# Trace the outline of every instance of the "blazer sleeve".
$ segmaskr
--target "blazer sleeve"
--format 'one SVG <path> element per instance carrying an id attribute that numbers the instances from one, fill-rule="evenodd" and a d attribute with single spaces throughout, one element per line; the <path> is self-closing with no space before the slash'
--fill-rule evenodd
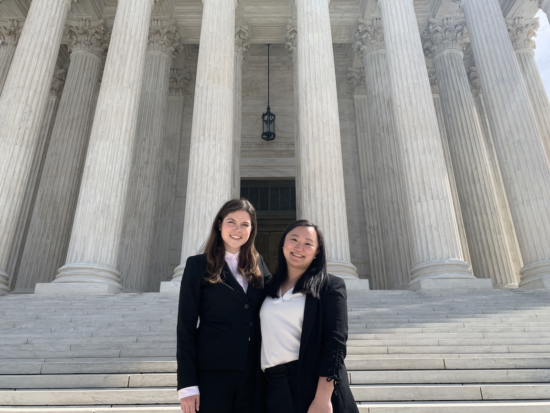
<path id="1" fill-rule="evenodd" d="M 202 274 L 197 261 L 190 256 L 187 261 L 181 283 L 179 300 L 177 330 L 177 390 L 198 385 L 196 358 L 196 344 L 197 324 L 199 317 L 199 313 L 203 274 Z"/>
<path id="2" fill-rule="evenodd" d="M 348 332 L 347 292 L 345 282 L 340 278 L 331 276 L 327 285 L 323 300 L 321 347 L 320 356 L 317 369 L 317 375 L 320 377 L 327 377 L 327 381 L 335 380 L 335 385 L 340 382 L 339 372 L 346 355 L 346 344 Z"/>

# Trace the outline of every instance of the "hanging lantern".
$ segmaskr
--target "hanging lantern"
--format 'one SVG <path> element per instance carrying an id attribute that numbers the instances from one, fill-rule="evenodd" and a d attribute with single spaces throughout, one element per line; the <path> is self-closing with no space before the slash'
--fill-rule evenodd
<path id="1" fill-rule="evenodd" d="M 268 44 L 268 94 L 267 111 L 262 114 L 262 139 L 266 141 L 271 141 L 276 138 L 275 127 L 275 122 L 276 116 L 271 112 L 269 103 L 270 91 L 270 75 L 269 56 L 270 44 Z"/>

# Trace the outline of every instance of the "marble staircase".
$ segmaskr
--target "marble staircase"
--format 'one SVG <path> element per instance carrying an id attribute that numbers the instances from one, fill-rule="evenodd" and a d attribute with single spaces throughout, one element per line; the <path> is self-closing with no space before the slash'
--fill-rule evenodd
<path id="1" fill-rule="evenodd" d="M 347 363 L 354 395 L 362 413 L 518 413 L 550 412 L 550 292 L 533 290 L 433 291 L 429 292 L 349 290 L 349 335 Z M 102 296 L 59 296 L 11 295 L 0 298 L 0 412 L 110 412 L 178 412 L 175 369 L 177 293 L 155 294 L 151 293 Z"/>

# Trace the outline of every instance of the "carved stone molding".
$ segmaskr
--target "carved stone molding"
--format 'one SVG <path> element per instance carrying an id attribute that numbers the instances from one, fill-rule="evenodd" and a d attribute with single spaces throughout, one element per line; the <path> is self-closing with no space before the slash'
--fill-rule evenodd
<path id="1" fill-rule="evenodd" d="M 473 96 L 476 97 L 481 93 L 481 84 L 477 68 L 475 66 L 471 66 L 469 70 L 468 76 L 469 76 L 470 83 Z"/>
<path id="2" fill-rule="evenodd" d="M 240 55 L 244 58 L 247 54 L 249 50 L 250 44 L 250 31 L 249 26 L 245 23 L 241 23 L 236 26 L 235 31 L 235 53 Z"/>
<path id="3" fill-rule="evenodd" d="M 18 21 L 14 20 L 9 20 L 7 25 L 0 26 L 0 51 L 15 51 L 22 29 L 19 25 Z"/>
<path id="4" fill-rule="evenodd" d="M 432 59 L 438 54 L 446 50 L 454 49 L 462 52 L 465 44 L 468 37 L 465 19 L 449 17 L 442 20 L 433 19 L 429 19 L 429 25 L 422 36 L 424 52 L 427 57 Z"/>
<path id="5" fill-rule="evenodd" d="M 350 86 L 350 90 L 353 95 L 366 95 L 365 80 L 365 72 L 364 68 L 353 68 L 349 67 L 347 71 L 346 77 L 349 85 Z"/>
<path id="6" fill-rule="evenodd" d="M 525 49 L 533 50 L 536 48 L 536 44 L 533 38 L 537 36 L 537 31 L 540 26 L 540 22 L 538 18 L 532 19 L 526 19 L 520 17 L 513 19 L 507 19 L 506 22 L 507 28 L 515 51 Z"/>
<path id="7" fill-rule="evenodd" d="M 91 23 L 89 20 L 81 20 L 79 21 L 68 21 L 66 25 L 65 31 L 70 41 L 68 45 L 69 52 L 82 51 L 92 53 L 102 60 L 105 58 L 108 45 L 108 40 L 109 36 L 105 36 L 105 31 L 104 20 L 99 20 Z"/>
<path id="8" fill-rule="evenodd" d="M 180 37 L 181 37 L 176 25 L 176 22 L 172 20 L 166 22 L 161 20 L 153 19 L 150 26 L 147 51 L 157 51 L 165 53 L 171 58 L 175 60 L 181 49 Z"/>
<path id="9" fill-rule="evenodd" d="M 286 41 L 285 47 L 293 60 L 296 55 L 297 49 L 297 25 L 295 20 L 289 19 L 287 22 L 287 29 L 285 37 Z"/>
<path id="10" fill-rule="evenodd" d="M 65 82 L 67 73 L 67 69 L 59 69 L 55 71 L 54 76 L 51 83 L 50 91 L 50 95 L 55 95 L 59 98 L 61 98 L 61 96 Z"/>
<path id="11" fill-rule="evenodd" d="M 363 19 L 358 19 L 358 27 L 354 34 L 355 40 L 353 48 L 362 60 L 371 52 L 385 49 L 384 35 L 382 21 L 380 18 L 376 18 L 371 21 Z"/>
<path id="12" fill-rule="evenodd" d="M 436 69 L 432 66 L 428 66 L 428 74 L 430 82 L 431 89 L 433 95 L 438 95 L 440 94 L 437 76 L 435 70 Z"/>
<path id="13" fill-rule="evenodd" d="M 169 86 L 169 94 L 176 96 L 182 96 L 186 93 L 191 77 L 190 73 L 188 69 L 171 69 L 170 73 Z"/>

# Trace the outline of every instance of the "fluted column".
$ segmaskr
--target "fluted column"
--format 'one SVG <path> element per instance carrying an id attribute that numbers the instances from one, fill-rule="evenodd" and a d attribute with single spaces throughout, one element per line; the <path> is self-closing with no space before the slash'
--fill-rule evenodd
<path id="1" fill-rule="evenodd" d="M 328 270 L 333 274 L 347 278 L 357 277 L 356 268 L 351 264 L 345 199 L 340 130 L 335 71 L 328 0 L 296 0 L 297 26 L 299 30 L 297 51 L 298 55 L 299 100 L 299 131 L 301 186 L 301 210 L 302 216 L 318 224 L 324 232 L 327 244 Z"/>
<path id="2" fill-rule="evenodd" d="M 184 224 L 181 263 L 174 271 L 174 281 L 180 281 L 188 257 L 199 253 L 208 236 L 212 222 L 218 210 L 231 196 L 231 182 L 233 167 L 234 72 L 235 26 L 235 0 L 205 0 L 202 21 L 195 93 L 189 169 Z"/>
<path id="3" fill-rule="evenodd" d="M 368 259 L 370 270 L 370 282 L 373 290 L 384 290 L 388 288 L 388 282 L 382 237 L 378 190 L 376 176 L 374 140 L 370 131 L 370 124 L 368 104 L 368 99 L 365 88 L 365 69 L 349 68 L 346 76 L 351 87 L 354 100 L 355 116 L 358 145 L 358 153 L 361 178 L 361 183 L 365 214 L 368 255 Z"/>
<path id="4" fill-rule="evenodd" d="M 383 31 L 381 19 L 375 19 L 371 22 L 360 19 L 358 28 L 355 34 L 356 40 L 354 47 L 364 64 L 366 92 L 369 112 L 371 138 L 374 142 L 374 156 L 376 172 L 376 182 L 379 198 L 379 209 L 382 220 L 382 233 L 384 244 L 384 252 L 389 289 L 407 289 L 409 282 L 409 273 L 412 267 L 410 248 L 409 226 L 406 207 L 407 203 L 403 188 L 403 181 L 404 177 L 399 155 L 400 147 L 396 133 L 392 103 L 390 81 L 388 75 Z"/>
<path id="5" fill-rule="evenodd" d="M 233 157 L 232 194 L 232 198 L 240 199 L 240 189 L 241 179 L 240 170 L 241 148 L 242 118 L 242 69 L 243 61 L 248 52 L 250 41 L 250 35 L 248 25 L 242 21 L 236 26 L 235 33 L 235 45 L 234 60 L 235 70 L 234 74 L 235 78 L 234 83 L 234 102 L 233 106 L 234 112 L 234 118 Z"/>
<path id="6" fill-rule="evenodd" d="M 539 0 L 539 7 L 547 14 L 549 21 L 550 19 L 550 0 Z"/>
<path id="7" fill-rule="evenodd" d="M 495 146 L 524 263 L 520 287 L 533 288 L 550 288 L 550 166 L 545 156 L 545 151 L 521 73 L 507 30 L 498 0 L 461 0 L 461 6 L 465 14 L 473 50 L 483 89 L 489 122 L 495 137 Z"/>
<path id="8" fill-rule="evenodd" d="M 65 266 L 61 267 L 54 282 L 59 284 L 56 291 L 101 292 L 120 292 L 118 265 L 122 234 L 124 210 L 133 152 L 147 43 L 153 0 L 119 0 L 98 100 L 91 133 Z"/>
<path id="9" fill-rule="evenodd" d="M 459 235 L 457 222 L 453 206 L 441 140 L 414 8 L 412 0 L 380 0 L 394 107 L 394 115 L 397 133 L 400 139 L 403 168 L 406 172 L 405 186 L 408 199 L 409 221 L 411 225 L 411 246 L 414 266 L 411 272 L 411 280 L 410 289 L 433 288 L 466 288 L 487 287 L 486 280 L 478 280 L 472 274 L 470 264 L 465 262 Z"/>
<path id="10" fill-rule="evenodd" d="M 54 279 L 58 269 L 63 263 L 66 256 L 70 233 L 80 186 L 81 176 L 88 145 L 90 121 L 93 115 L 94 97 L 103 56 L 107 44 L 103 41 L 104 21 L 91 22 L 83 20 L 78 22 L 67 22 L 66 31 L 69 40 L 70 62 L 64 92 L 60 102 L 58 114 L 55 121 L 32 215 L 29 230 L 22 257 L 16 288 L 23 291 L 34 290 L 36 283 L 49 283 Z M 42 286 L 38 285 L 36 291 L 40 294 Z"/>
<path id="11" fill-rule="evenodd" d="M 44 165 L 46 155 L 49 145 L 66 77 L 67 70 L 63 69 L 56 70 L 52 81 L 45 112 L 33 161 L 31 175 L 24 198 L 22 212 L 19 217 L 18 227 L 16 231 L 16 239 L 12 247 L 8 268 L 8 272 L 12 277 L 10 284 L 10 288 L 16 288 L 15 292 L 18 293 L 33 293 L 34 286 L 28 289 L 22 290 L 16 287 L 16 283 L 18 279 L 18 274 L 24 247 L 29 229 L 31 217 L 38 190 L 38 186 Z"/>
<path id="12" fill-rule="evenodd" d="M 188 70 L 171 69 L 170 84 L 164 123 L 164 129 L 161 150 L 161 167 L 157 186 L 154 242 L 151 251 L 153 255 L 151 262 L 151 284 L 147 291 L 157 291 L 161 282 L 171 278 L 172 273 L 169 269 L 169 262 L 173 216 L 177 190 L 178 162 L 181 150 L 184 150 L 182 144 L 182 136 L 184 109 L 187 87 L 191 77 Z"/>
<path id="13" fill-rule="evenodd" d="M 301 176 L 300 165 L 299 122 L 299 93 L 300 93 L 299 78 L 297 44 L 297 28 L 296 21 L 290 18 L 287 23 L 286 42 L 285 46 L 289 54 L 292 61 L 293 71 L 293 85 L 294 119 L 294 124 L 295 172 L 296 200 L 296 214 L 298 220 L 304 218 L 301 209 Z"/>
<path id="14" fill-rule="evenodd" d="M 16 238 L 18 219 L 22 211 L 26 190 L 31 178 L 32 164 L 37 145 L 51 81 L 54 72 L 65 21 L 72 0 L 36 0 L 31 3 L 24 27 L 8 73 L 0 99 L 0 234 L 0 292 L 7 292 L 8 268 L 11 250 Z"/>
<path id="15" fill-rule="evenodd" d="M 146 291 L 150 283 L 150 252 L 153 245 L 156 192 L 159 178 L 163 133 L 167 99 L 169 88 L 170 70 L 179 42 L 179 33 L 174 21 L 164 22 L 154 19 L 150 25 L 138 119 L 129 183 L 128 185 L 120 264 L 121 283 L 125 291 Z"/>
<path id="16" fill-rule="evenodd" d="M 517 18 L 513 20 L 507 20 L 507 26 L 515 52 L 518 63 L 531 105 L 542 141 L 546 151 L 547 158 L 550 162 L 550 101 L 540 74 L 535 58 L 535 53 L 536 43 L 531 39 L 535 36 L 540 24 L 539 19 L 529 19 Z"/>
<path id="17" fill-rule="evenodd" d="M 484 143 L 488 157 L 490 166 L 493 186 L 495 189 L 500 212 L 505 228 L 507 241 L 516 279 L 520 280 L 520 271 L 523 266 L 521 255 L 506 193 L 494 145 L 493 138 L 489 125 L 487 117 L 477 69 L 474 65 L 469 71 L 469 78 L 478 120 L 481 127 Z"/>
<path id="18" fill-rule="evenodd" d="M 15 51 L 21 32 L 20 24 L 15 20 L 9 20 L 7 25 L 0 27 L 0 96 L 7 76 Z"/>
<path id="19" fill-rule="evenodd" d="M 461 244 L 465 262 L 471 262 L 471 260 L 464 222 L 457 189 L 454 170 L 451 157 L 443 112 L 437 79 L 434 68 L 429 65 L 428 71 L 434 104 L 445 158 L 445 162 L 450 185 L 453 207 L 455 212 Z"/>
<path id="20" fill-rule="evenodd" d="M 516 287 L 518 283 L 514 273 L 503 222 L 498 205 L 496 192 L 493 185 L 489 161 L 463 61 L 464 38 L 466 34 L 464 19 L 447 18 L 443 20 L 430 19 L 429 26 L 423 35 L 426 56 L 433 60 L 437 76 L 452 161 L 467 234 L 471 249 L 471 261 L 475 275 L 479 278 L 490 278 L 496 288 L 507 288 Z"/>

